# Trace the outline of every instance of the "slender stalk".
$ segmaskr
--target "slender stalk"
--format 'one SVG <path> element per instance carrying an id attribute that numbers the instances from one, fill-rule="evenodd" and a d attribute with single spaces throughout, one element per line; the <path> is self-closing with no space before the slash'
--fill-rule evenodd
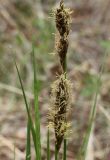
<path id="1" fill-rule="evenodd" d="M 63 160 L 66 160 L 66 156 L 67 146 L 67 139 L 65 137 L 64 141 L 64 145 L 63 152 Z"/>
<path id="2" fill-rule="evenodd" d="M 66 79 L 67 67 L 67 54 L 65 57 L 64 64 L 64 69 L 65 77 Z"/>
<path id="3" fill-rule="evenodd" d="M 55 143 L 55 160 L 58 160 L 58 151 Z"/>
<path id="4" fill-rule="evenodd" d="M 47 136 L 47 160 L 50 160 L 50 134 L 49 129 L 48 127 Z"/>
<path id="5" fill-rule="evenodd" d="M 64 137 L 64 141 L 63 144 L 64 142 L 63 151 L 63 160 L 66 160 L 66 155 L 67 145 L 67 141 L 66 137 Z M 65 78 L 66 80 L 67 74 L 67 57 L 66 55 L 64 63 L 64 68 Z M 65 116 L 65 123 L 67 123 L 66 117 L 66 113 Z"/>

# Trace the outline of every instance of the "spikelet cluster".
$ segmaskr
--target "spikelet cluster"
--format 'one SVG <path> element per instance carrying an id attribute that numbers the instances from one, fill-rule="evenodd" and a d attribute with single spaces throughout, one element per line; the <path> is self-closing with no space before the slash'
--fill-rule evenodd
<path id="1" fill-rule="evenodd" d="M 55 17 L 57 32 L 55 39 L 56 39 L 55 46 L 56 51 L 58 54 L 60 59 L 60 63 L 62 67 L 63 71 L 65 71 L 65 61 L 68 48 L 68 37 L 70 30 L 71 17 L 70 19 L 71 12 L 70 9 L 66 8 L 64 8 L 64 5 L 63 0 L 60 3 L 60 7 L 56 9 L 55 13 Z"/>
<path id="2" fill-rule="evenodd" d="M 59 8 L 58 8 L 54 11 L 56 26 L 57 32 L 55 36 L 55 48 L 57 53 L 60 60 L 60 65 L 62 69 L 62 73 L 52 85 L 50 104 L 49 113 L 49 126 L 53 127 L 55 134 L 55 146 L 58 152 L 60 150 L 61 144 L 63 140 L 67 134 L 69 130 L 70 126 L 70 124 L 67 120 L 67 116 L 70 111 L 71 107 L 71 93 L 72 87 L 71 83 L 66 77 L 66 57 L 69 43 L 68 41 L 68 37 L 70 30 L 71 17 L 70 19 L 71 12 L 70 10 L 65 8 L 63 0 L 61 0 Z"/>
<path id="3" fill-rule="evenodd" d="M 66 34 L 66 37 L 69 33 L 70 29 L 70 24 L 71 20 L 70 16 L 72 12 L 71 12 L 69 8 L 64 8 L 64 2 L 62 1 L 60 2 L 60 6 L 57 10 L 56 8 L 55 14 L 56 18 L 56 27 L 58 30 L 61 36 L 65 36 L 63 35 Z"/>
<path id="4" fill-rule="evenodd" d="M 71 90 L 72 86 L 70 81 L 66 79 L 64 74 L 63 74 L 52 84 L 51 99 L 49 115 L 49 124 L 54 128 L 56 141 L 56 149 L 59 151 L 62 142 L 64 138 L 64 135 L 65 137 L 70 126 L 70 124 L 71 123 L 67 122 L 67 117 L 69 110 L 70 112 L 71 106 L 70 108 L 71 100 Z"/>

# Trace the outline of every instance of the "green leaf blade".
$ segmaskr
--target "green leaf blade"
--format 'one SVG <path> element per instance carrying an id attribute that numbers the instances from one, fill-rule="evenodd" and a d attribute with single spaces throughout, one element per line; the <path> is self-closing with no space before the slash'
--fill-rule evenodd
<path id="1" fill-rule="evenodd" d="M 31 126 L 29 125 L 31 125 L 29 120 L 28 118 L 27 131 L 27 138 L 26 151 L 26 158 L 24 159 L 28 160 L 31 160 Z"/>
<path id="2" fill-rule="evenodd" d="M 33 74 L 34 78 L 34 101 L 35 115 L 35 124 L 36 138 L 36 147 L 37 155 L 36 156 L 37 160 L 41 160 L 41 144 L 40 129 L 40 114 L 39 110 L 38 95 L 38 85 L 36 75 L 36 68 L 35 59 L 34 50 L 34 46 L 32 46 L 32 60 L 33 66 L 34 76 Z"/>
<path id="3" fill-rule="evenodd" d="M 35 144 L 36 140 L 36 135 L 34 127 L 30 113 L 29 108 L 26 97 L 23 85 L 20 74 L 19 70 L 17 66 L 16 61 L 15 64 L 18 76 L 21 87 L 24 99 L 26 108 L 27 114 L 29 121 L 32 135 L 35 149 L 35 153 L 36 151 L 36 142 Z"/>

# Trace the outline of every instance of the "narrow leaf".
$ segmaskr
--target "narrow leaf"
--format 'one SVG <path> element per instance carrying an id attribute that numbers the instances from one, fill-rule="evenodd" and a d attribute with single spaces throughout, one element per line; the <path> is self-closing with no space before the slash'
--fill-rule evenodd
<path id="1" fill-rule="evenodd" d="M 16 61 L 15 64 L 18 75 L 19 80 L 21 87 L 22 91 L 25 103 L 27 113 L 29 121 L 30 121 L 30 126 L 32 134 L 33 141 L 34 143 L 35 151 L 36 153 L 36 135 L 34 127 L 30 113 L 27 101 L 24 89 L 21 78 L 18 67 L 17 66 Z"/>
<path id="2" fill-rule="evenodd" d="M 32 61 L 33 65 L 34 77 L 34 100 L 35 114 L 35 124 L 36 138 L 36 146 L 37 156 L 37 160 L 41 160 L 41 144 L 40 129 L 40 115 L 39 111 L 38 96 L 38 85 L 36 75 L 36 66 L 35 59 L 34 50 L 34 46 L 32 46 Z"/>
<path id="3" fill-rule="evenodd" d="M 99 75 L 98 76 L 96 87 L 96 92 L 93 105 L 91 110 L 89 122 L 89 126 L 88 126 L 87 130 L 83 143 L 81 150 L 79 154 L 79 158 L 77 159 L 81 160 L 83 159 L 84 160 L 85 160 L 86 156 L 87 149 L 90 136 L 94 121 L 96 113 L 97 105 L 97 99 L 99 92 L 100 86 L 100 82 L 101 78 L 104 68 L 105 61 L 108 54 L 108 53 L 107 51 L 104 55 L 103 62 L 101 66 L 101 70 Z"/>
<path id="4" fill-rule="evenodd" d="M 26 151 L 26 160 L 31 160 L 31 133 L 30 135 L 31 131 L 31 126 L 29 125 L 31 125 L 29 120 L 28 118 L 27 131 L 27 138 Z"/>

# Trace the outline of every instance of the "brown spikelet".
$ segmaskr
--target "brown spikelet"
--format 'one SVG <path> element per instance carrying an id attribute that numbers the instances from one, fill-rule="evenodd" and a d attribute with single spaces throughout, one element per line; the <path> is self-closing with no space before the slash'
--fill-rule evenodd
<path id="1" fill-rule="evenodd" d="M 59 152 L 60 147 L 65 135 L 66 135 L 67 129 L 69 127 L 69 123 L 67 123 L 66 119 L 65 119 L 67 115 L 69 110 L 70 110 L 71 96 L 71 86 L 72 86 L 69 80 L 66 79 L 64 74 L 62 75 L 54 82 L 52 86 L 51 100 L 50 113 L 49 111 L 50 115 L 50 123 L 53 127 L 55 132 L 56 142 L 56 148 Z"/>
<path id="2" fill-rule="evenodd" d="M 55 13 L 56 19 L 56 26 L 61 36 L 64 36 L 64 34 L 68 35 L 70 30 L 70 15 L 71 11 L 70 13 L 69 9 L 65 9 L 64 6 L 64 5 L 63 1 L 60 2 L 60 6 L 56 11 L 56 15 Z"/>
<path id="3" fill-rule="evenodd" d="M 62 73 L 58 78 L 53 84 L 52 86 L 51 97 L 51 102 L 49 114 L 49 125 L 53 127 L 55 132 L 55 146 L 57 151 L 59 151 L 61 146 L 61 144 L 67 133 L 69 129 L 70 125 L 71 124 L 67 122 L 67 115 L 70 110 L 71 98 L 71 90 L 72 86 L 70 82 L 66 77 L 66 57 L 68 49 L 68 45 L 69 45 L 68 41 L 68 37 L 70 30 L 70 21 L 71 23 L 70 14 L 71 14 L 70 10 L 65 8 L 63 0 L 61 0 L 59 8 L 56 9 L 54 13 L 55 17 L 56 26 L 57 32 L 55 36 L 55 48 L 60 60 L 60 64 L 62 69 Z"/>
<path id="4" fill-rule="evenodd" d="M 55 14 L 55 18 L 57 31 L 56 38 L 57 36 L 56 41 L 55 47 L 60 59 L 60 63 L 62 67 L 64 73 L 65 71 L 65 66 L 66 56 L 68 48 L 68 37 L 70 30 L 70 21 L 71 23 L 70 15 L 71 13 L 69 9 L 65 9 L 64 6 L 64 5 L 63 1 L 60 2 L 60 6 L 57 10 L 56 8 Z"/>

